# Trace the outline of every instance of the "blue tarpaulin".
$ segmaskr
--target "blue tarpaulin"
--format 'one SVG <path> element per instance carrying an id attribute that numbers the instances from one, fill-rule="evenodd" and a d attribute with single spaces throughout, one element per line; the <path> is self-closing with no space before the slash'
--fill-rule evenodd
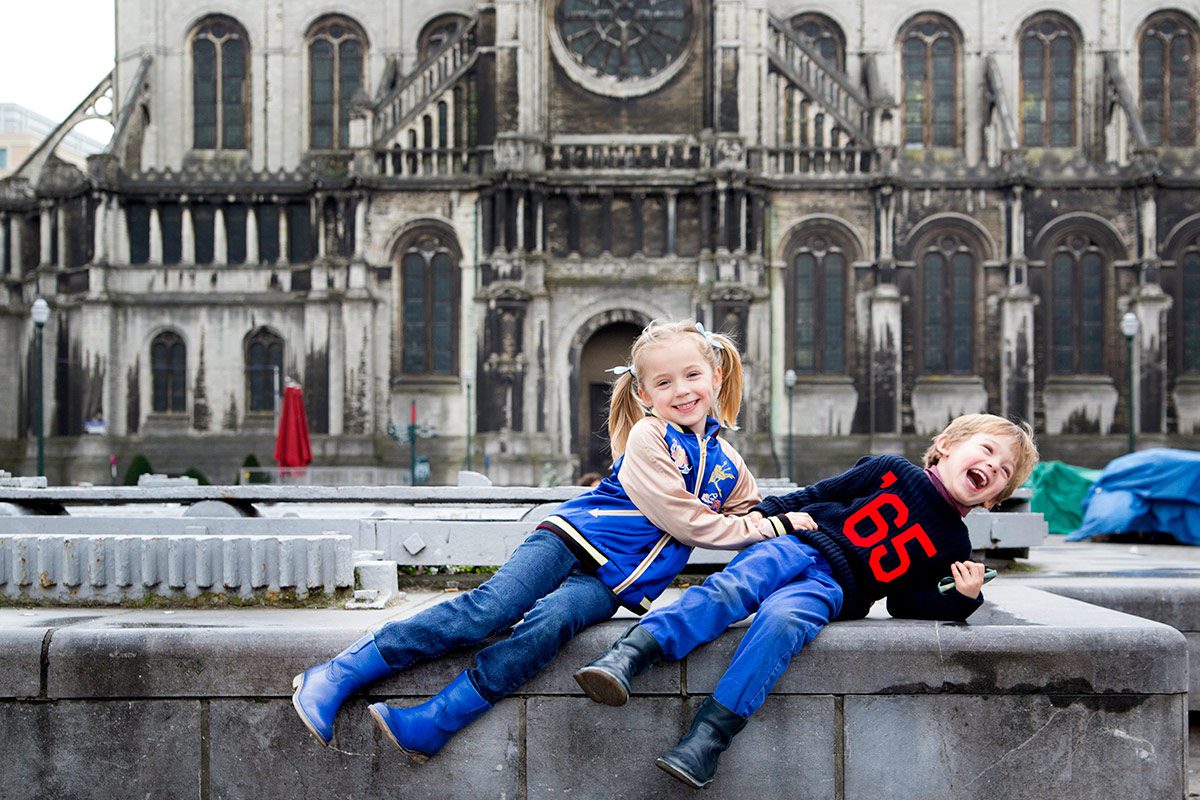
<path id="1" fill-rule="evenodd" d="M 1068 535 L 1067 539 L 1072 541 L 1102 534 L 1133 532 L 1167 533 L 1183 544 L 1200 545 L 1200 452 L 1156 447 L 1114 459 L 1105 467 L 1083 501 L 1083 520 L 1079 529 Z"/>

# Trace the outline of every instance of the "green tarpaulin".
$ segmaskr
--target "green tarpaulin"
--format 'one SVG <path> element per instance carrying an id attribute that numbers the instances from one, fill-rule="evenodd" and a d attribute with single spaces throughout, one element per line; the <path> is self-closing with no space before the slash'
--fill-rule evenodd
<path id="1" fill-rule="evenodd" d="M 1057 461 L 1040 462 L 1025 485 L 1033 489 L 1031 511 L 1043 513 L 1051 534 L 1067 534 L 1080 527 L 1082 519 L 1081 505 L 1085 495 L 1103 471 L 1080 467 Z"/>

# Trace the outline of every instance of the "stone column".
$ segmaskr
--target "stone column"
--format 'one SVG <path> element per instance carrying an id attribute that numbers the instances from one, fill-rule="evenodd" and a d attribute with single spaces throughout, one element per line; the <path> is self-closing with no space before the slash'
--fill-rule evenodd
<path id="1" fill-rule="evenodd" d="M 678 194 L 674 191 L 670 191 L 666 193 L 666 219 L 665 223 L 666 245 L 665 247 L 667 255 L 672 256 L 677 254 L 677 202 Z"/>
<path id="2" fill-rule="evenodd" d="M 195 236 L 191 205 L 185 199 L 181 197 L 181 264 L 195 264 Z"/>
<path id="3" fill-rule="evenodd" d="M 1165 340 L 1169 325 L 1169 311 L 1172 305 L 1172 298 L 1164 292 L 1157 283 L 1147 283 L 1136 288 L 1128 303 L 1128 309 L 1137 316 L 1139 323 L 1138 333 L 1134 338 L 1134 390 L 1132 418 L 1135 422 L 1135 430 L 1140 433 L 1162 433 L 1166 431 L 1167 389 L 1167 351 Z"/>
<path id="4" fill-rule="evenodd" d="M 286 203 L 277 203 L 278 211 L 278 233 L 279 251 L 276 264 L 281 265 L 285 265 L 289 262 L 288 245 L 288 207 Z"/>
<path id="5" fill-rule="evenodd" d="M 870 321 L 871 327 L 870 350 L 870 408 L 872 433 L 896 433 L 900 431 L 902 330 L 901 325 L 902 298 L 897 287 L 890 283 L 879 283 L 870 295 Z"/>
<path id="6" fill-rule="evenodd" d="M 353 256 L 355 260 L 365 260 L 365 252 L 367 244 L 367 213 L 368 195 L 362 195 L 357 198 L 354 211 L 355 215 L 354 246 Z"/>
<path id="7" fill-rule="evenodd" d="M 1036 321 L 1034 311 L 1039 299 L 1029 290 L 1027 282 L 1027 260 L 1025 254 L 1025 219 L 1022 186 L 1014 186 L 1011 193 L 1008 223 L 1009 260 L 1008 285 L 1000 297 L 1001 366 L 1001 410 L 1005 416 L 1032 422 L 1034 407 L 1035 364 L 1034 339 Z"/>
<path id="8" fill-rule="evenodd" d="M 10 256 L 8 248 L 8 237 L 7 233 L 9 222 L 9 215 L 4 212 L 0 212 L 0 274 L 8 274 L 15 271 L 12 266 L 13 260 Z"/>
<path id="9" fill-rule="evenodd" d="M 47 203 L 43 203 L 39 213 L 39 232 L 40 236 L 39 245 L 39 267 L 49 265 L 52 245 L 51 238 L 51 215 L 54 211 L 53 207 Z"/>
<path id="10" fill-rule="evenodd" d="M 124 207 L 114 198 L 114 207 L 115 205 L 112 239 L 112 258 L 114 263 L 125 265 L 129 264 L 130 259 L 129 248 L 129 233 L 127 216 Z"/>
<path id="11" fill-rule="evenodd" d="M 213 254 L 213 265 L 224 265 L 228 263 L 228 249 L 226 223 L 224 207 L 219 205 L 215 207 L 213 233 L 214 237 Z"/>
<path id="12" fill-rule="evenodd" d="M 245 264 L 252 266 L 257 265 L 259 261 L 258 242 L 258 229 L 256 207 L 252 203 L 247 205 L 245 221 L 246 228 L 245 232 L 246 246 Z"/>
<path id="13" fill-rule="evenodd" d="M 58 205 L 54 210 L 56 223 L 55 227 L 56 247 L 57 253 L 56 266 L 60 268 L 66 267 L 68 263 L 67 244 L 66 216 L 64 206 Z"/>
<path id="14" fill-rule="evenodd" d="M 108 261 L 107 243 L 108 239 L 105 228 L 108 221 L 107 206 L 109 200 L 101 193 L 96 204 L 93 221 L 93 252 L 91 260 L 91 264 L 102 264 Z"/>
<path id="15" fill-rule="evenodd" d="M 153 265 L 161 265 L 163 258 L 163 247 L 162 232 L 158 208 L 154 205 L 150 206 L 149 221 L 149 263 Z"/>
<path id="16" fill-rule="evenodd" d="M 24 263 L 22 258 L 23 230 L 20 217 L 10 217 L 9 235 L 10 263 L 13 277 L 21 278 L 24 274 Z"/>

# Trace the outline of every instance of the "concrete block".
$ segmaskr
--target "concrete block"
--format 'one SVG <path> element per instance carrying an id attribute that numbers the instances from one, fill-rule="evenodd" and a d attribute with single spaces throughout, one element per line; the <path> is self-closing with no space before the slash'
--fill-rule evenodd
<path id="1" fill-rule="evenodd" d="M 639 698 L 621 709 L 604 706 L 579 697 L 537 698 L 526 700 L 527 776 L 529 800 L 568 797 L 647 798 L 682 797 L 690 791 L 655 766 L 655 758 L 671 748 L 687 728 L 702 698 Z M 840 738 L 833 697 L 771 697 L 722 757 L 717 778 L 705 791 L 705 798 L 830 800 L 837 797 L 837 765 Z"/>
<path id="2" fill-rule="evenodd" d="M 40 689 L 40 676 L 41 654 L 46 629 L 32 628 L 2 628 L 0 632 L 0 698 L 29 698 L 38 696 Z"/>
<path id="3" fill-rule="evenodd" d="M 201 774 L 201 715 L 199 702 L 166 700 L 151 702 L 129 701 L 97 702 L 0 703 L 0 727 L 5 733 L 4 797 L 184 798 L 196 797 Z"/>
<path id="4" fill-rule="evenodd" d="M 603 623 L 587 628 L 567 644 L 552 662 L 521 689 L 521 693 L 581 695 L 581 690 L 574 679 L 574 672 L 602 654 L 627 630 L 633 620 L 622 620 Z M 682 693 L 681 662 L 664 662 L 653 666 L 637 678 L 633 686 L 634 696 L 657 695 L 671 695 L 678 696 Z"/>
<path id="5" fill-rule="evenodd" d="M 1004 798 L 1008 800 L 1091 800 L 1098 797 L 1179 798 L 1184 794 L 1183 762 L 1185 755 L 1180 696 L 1061 696 L 1029 695 L 1017 697 L 985 696 L 926 697 L 902 696 L 853 696 L 845 698 L 845 797 L 885 800 L 956 800 L 963 797 Z"/>
<path id="6" fill-rule="evenodd" d="M 966 624 L 890 619 L 879 603 L 866 620 L 832 623 L 795 658 L 776 688 L 777 692 L 809 694 L 912 693 L 1181 693 L 1187 691 L 1186 642 L 1179 632 L 1160 624 L 1016 585 L 992 585 L 985 591 L 988 601 Z M 688 659 L 687 692 L 711 693 L 740 640 L 737 630 L 694 652 Z"/>
<path id="7" fill-rule="evenodd" d="M 324 748 L 304 728 L 288 700 L 261 701 L 229 699 L 209 703 L 209 776 L 211 797 L 227 800 L 259 800 L 270 797 L 357 798 L 374 797 L 431 798 L 515 798 L 519 797 L 521 700 L 505 700 L 451 740 L 443 750 L 424 765 L 411 761 L 380 734 L 367 712 L 365 700 L 351 700 L 338 715 L 333 745 Z"/>

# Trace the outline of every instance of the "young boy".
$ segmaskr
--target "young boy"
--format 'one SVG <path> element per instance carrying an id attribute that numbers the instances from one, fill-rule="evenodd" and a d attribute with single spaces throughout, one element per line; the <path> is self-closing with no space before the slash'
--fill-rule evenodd
<path id="1" fill-rule="evenodd" d="M 972 549 L 963 517 L 974 506 L 990 508 L 1010 495 L 1029 475 L 1039 457 L 1029 427 L 990 414 L 971 414 L 954 419 L 926 451 L 924 471 L 899 456 L 866 456 L 847 472 L 781 497 L 768 497 L 750 512 L 764 515 L 759 525 L 789 534 L 751 546 L 699 586 L 688 588 L 673 605 L 651 612 L 615 642 L 608 652 L 577 672 L 576 679 L 594 701 L 621 706 L 628 699 L 630 679 L 661 658 L 678 660 L 750 614 L 756 614 L 713 694 L 702 703 L 686 735 L 656 764 L 676 778 L 699 789 L 714 778 L 719 756 L 762 703 L 795 654 L 832 620 L 862 618 L 878 598 L 887 597 L 888 612 L 894 617 L 963 621 L 983 603 L 984 565 L 968 561 Z M 946 575 L 954 577 L 953 589 L 939 593 L 937 582 Z"/>

